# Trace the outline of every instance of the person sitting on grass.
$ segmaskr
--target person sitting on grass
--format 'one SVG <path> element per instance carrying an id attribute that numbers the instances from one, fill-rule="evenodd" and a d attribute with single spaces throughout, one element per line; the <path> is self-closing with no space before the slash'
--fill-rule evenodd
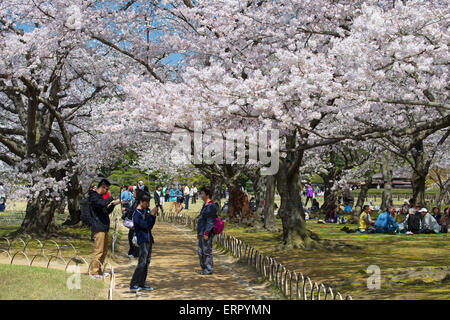
<path id="1" fill-rule="evenodd" d="M 336 215 L 337 214 L 338 206 L 337 205 L 333 205 L 330 211 L 328 211 L 325 218 L 325 222 L 328 223 L 336 223 L 337 220 Z"/>
<path id="2" fill-rule="evenodd" d="M 449 207 L 444 210 L 443 215 L 440 222 L 441 228 L 441 232 L 444 233 L 448 233 L 450 230 L 450 207 Z"/>
<path id="3" fill-rule="evenodd" d="M 373 212 L 374 208 L 373 207 L 368 205 L 364 205 L 363 210 L 360 215 L 359 224 L 359 231 L 365 233 L 371 233 L 375 232 L 375 229 L 373 225 L 376 223 L 372 221 L 370 214 Z"/>
<path id="4" fill-rule="evenodd" d="M 433 233 L 439 233 L 441 229 L 441 228 L 434 217 L 429 213 L 428 212 L 426 208 L 423 208 L 419 210 L 419 212 L 421 216 L 421 227 L 419 233 L 426 233 L 424 234 Z"/>
<path id="5" fill-rule="evenodd" d="M 375 223 L 375 229 L 376 233 L 391 234 L 393 234 L 400 229 L 398 225 L 395 221 L 393 215 L 394 217 L 395 211 L 395 207 L 391 207 L 388 212 L 385 211 L 379 214 Z"/>
<path id="6" fill-rule="evenodd" d="M 431 210 L 432 214 L 432 215 L 438 223 L 440 226 L 440 223 L 442 216 L 440 213 L 440 209 L 437 207 L 433 207 L 432 212 Z"/>
<path id="7" fill-rule="evenodd" d="M 314 200 L 313 198 L 312 203 L 310 210 L 311 212 L 316 211 L 320 210 L 319 209 L 319 204 L 317 200 L 315 198 Z"/>
<path id="8" fill-rule="evenodd" d="M 153 291 L 152 287 L 145 285 L 151 256 L 152 248 L 154 241 L 151 231 L 156 221 L 157 207 L 150 211 L 148 210 L 150 201 L 150 195 L 145 194 L 138 200 L 139 202 L 133 214 L 133 219 L 135 235 L 137 239 L 137 244 L 139 247 L 139 258 L 138 263 L 132 277 L 130 284 L 130 292 L 137 292 L 142 290 L 149 291 Z"/>

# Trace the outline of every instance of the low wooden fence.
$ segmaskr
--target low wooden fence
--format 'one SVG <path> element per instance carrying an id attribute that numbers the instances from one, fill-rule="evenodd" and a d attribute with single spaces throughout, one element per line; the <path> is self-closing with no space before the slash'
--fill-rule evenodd
<path id="1" fill-rule="evenodd" d="M 102 264 L 98 259 L 93 259 L 88 263 L 87 259 L 79 255 L 77 250 L 73 244 L 68 241 L 64 241 L 64 243 L 59 243 L 53 240 L 26 239 L 20 238 L 11 239 L 6 237 L 0 237 L 0 257 L 4 256 L 11 265 L 15 264 L 31 266 L 39 266 L 48 268 L 53 267 L 59 269 L 64 269 L 66 272 L 71 265 L 75 265 L 77 270 L 82 274 L 90 275 L 91 266 L 95 261 L 99 264 L 102 271 L 109 271 L 110 275 L 109 277 L 110 281 L 108 291 L 108 300 L 112 300 L 113 294 L 115 287 L 115 274 L 113 266 L 108 262 Z M 69 248 L 73 253 L 65 257 L 62 254 L 62 248 Z M 33 248 L 35 252 L 30 252 L 29 245 L 32 244 L 37 248 Z"/>
<path id="2" fill-rule="evenodd" d="M 288 299 L 295 300 L 344 300 L 341 293 L 333 291 L 332 287 L 312 281 L 308 276 L 289 270 L 284 266 L 271 257 L 266 256 L 262 253 L 239 239 L 223 233 L 222 234 L 214 236 L 213 241 L 220 247 L 256 270 L 258 274 L 262 276 L 278 288 Z M 195 232 L 197 224 L 197 219 L 187 216 L 166 215 L 159 217 L 160 220 L 171 223 L 187 226 Z M 352 300 L 352 296 L 348 295 L 344 298 L 347 300 Z"/>

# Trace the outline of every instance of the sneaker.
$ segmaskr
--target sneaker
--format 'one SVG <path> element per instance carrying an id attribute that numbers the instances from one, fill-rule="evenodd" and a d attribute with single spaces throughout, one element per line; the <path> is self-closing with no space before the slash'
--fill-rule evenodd
<path id="1" fill-rule="evenodd" d="M 141 288 L 142 290 L 147 291 L 153 291 L 154 289 L 152 287 L 145 285 L 142 287 Z"/>
<path id="2" fill-rule="evenodd" d="M 105 272 L 101 275 L 105 278 L 110 276 L 110 273 L 106 272 Z"/>
<path id="3" fill-rule="evenodd" d="M 204 270 L 196 270 L 196 273 L 201 274 L 205 273 L 204 272 Z"/>
<path id="4" fill-rule="evenodd" d="M 410 231 L 407 231 L 406 234 L 409 234 L 407 235 L 412 234 L 414 233 Z"/>
<path id="5" fill-rule="evenodd" d="M 203 271 L 197 271 L 197 273 L 199 273 L 201 275 L 210 275 L 214 272 L 209 272 L 205 270 L 201 270 Z"/>
<path id="6" fill-rule="evenodd" d="M 101 280 L 103 279 L 102 275 L 96 274 L 91 274 L 90 276 L 92 279 Z"/>
<path id="7" fill-rule="evenodd" d="M 130 287 L 130 291 L 134 293 L 140 292 L 142 289 L 141 287 L 137 286 L 132 286 L 134 287 Z"/>

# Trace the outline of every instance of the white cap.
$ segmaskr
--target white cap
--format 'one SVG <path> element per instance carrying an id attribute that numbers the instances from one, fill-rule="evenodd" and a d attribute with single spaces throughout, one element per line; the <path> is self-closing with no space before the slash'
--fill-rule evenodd
<path id="1" fill-rule="evenodd" d="M 423 208 L 418 211 L 420 212 L 428 212 L 426 208 Z"/>

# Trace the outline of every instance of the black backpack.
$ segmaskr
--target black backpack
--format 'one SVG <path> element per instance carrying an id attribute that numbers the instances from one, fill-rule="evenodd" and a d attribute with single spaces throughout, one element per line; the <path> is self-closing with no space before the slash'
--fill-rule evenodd
<path id="1" fill-rule="evenodd" d="M 80 202 L 81 213 L 80 218 L 84 225 L 88 226 L 92 226 L 92 208 L 89 201 L 87 197 Z"/>
<path id="2" fill-rule="evenodd" d="M 420 229 L 420 224 L 421 220 L 419 215 L 414 214 L 410 214 L 408 217 L 407 227 L 407 231 L 416 232 L 418 232 Z"/>

